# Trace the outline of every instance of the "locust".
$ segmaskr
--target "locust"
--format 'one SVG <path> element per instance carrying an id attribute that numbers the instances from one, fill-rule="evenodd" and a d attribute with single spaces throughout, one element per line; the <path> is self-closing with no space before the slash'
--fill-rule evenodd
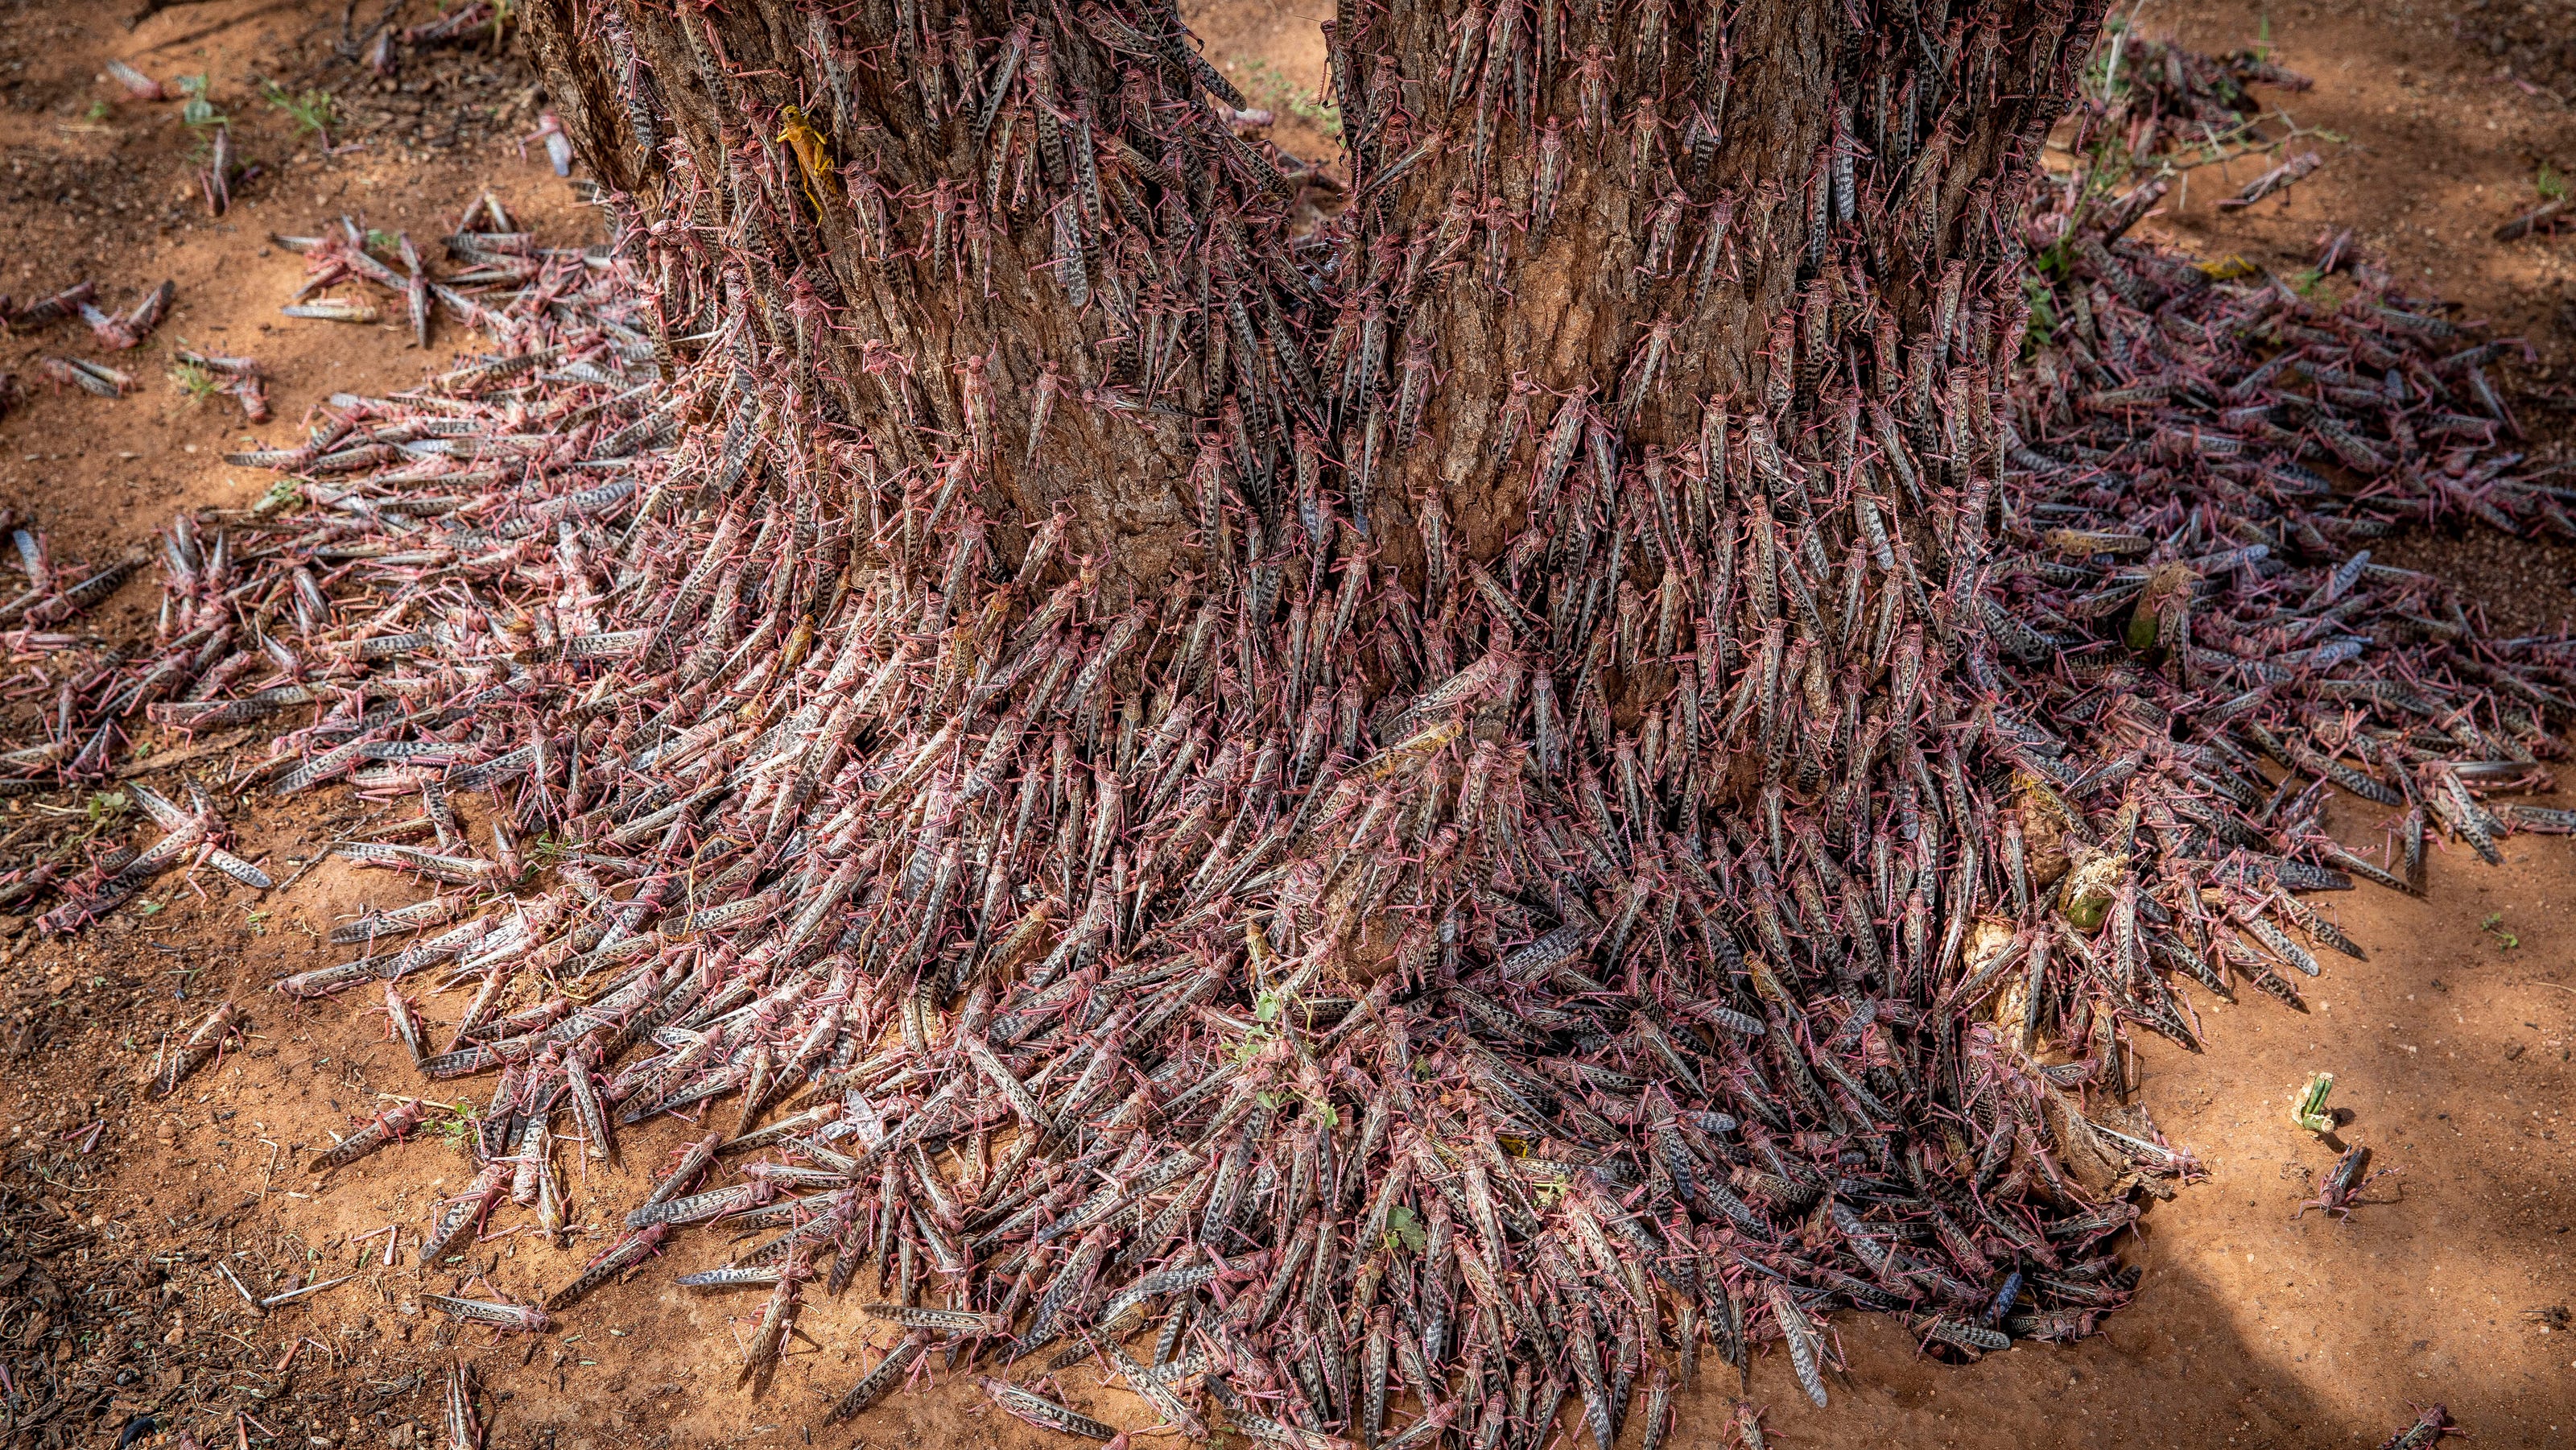
<path id="1" fill-rule="evenodd" d="M 387 1109 L 327 1150 L 309 1161 L 308 1170 L 317 1173 L 326 1173 L 349 1164 L 395 1141 L 420 1124 L 430 1111 L 430 1105 L 417 1098 L 410 1098 Z"/>
<path id="2" fill-rule="evenodd" d="M 2300 1218 L 2311 1208 L 2320 1209 L 2341 1220 L 2348 1220 L 2353 1208 L 2364 1202 L 2359 1195 L 2368 1184 L 2398 1171 L 2394 1168 L 2369 1169 L 2372 1152 L 2366 1145 L 2356 1144 L 2344 1150 L 2321 1181 L 2318 1196 L 2301 1204 L 2293 1219 Z"/>
<path id="3" fill-rule="evenodd" d="M 168 1058 L 155 1079 L 154 1096 L 166 1098 L 176 1092 L 178 1085 L 215 1056 L 229 1036 L 239 1029 L 240 1011 L 234 1003 L 226 1000 L 209 1013 Z"/>
<path id="4" fill-rule="evenodd" d="M 456 1318 L 494 1325 L 501 1328 L 534 1332 L 543 1330 L 550 1321 L 545 1311 L 502 1301 L 476 1300 L 438 1294 L 424 1294 L 421 1299 L 431 1307 Z"/>

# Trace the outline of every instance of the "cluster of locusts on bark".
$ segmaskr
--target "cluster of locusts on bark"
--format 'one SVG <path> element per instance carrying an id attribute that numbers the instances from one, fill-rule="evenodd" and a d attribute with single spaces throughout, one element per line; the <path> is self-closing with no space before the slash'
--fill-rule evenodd
<path id="1" fill-rule="evenodd" d="M 447 241 L 476 283 L 395 272 L 352 233 L 333 264 L 446 301 L 495 351 L 400 395 L 334 398 L 303 446 L 250 457 L 287 477 L 271 508 L 174 526 L 156 649 L 62 691 L 43 765 L 98 779 L 139 712 L 193 731 L 280 723 L 268 791 L 340 786 L 419 810 L 336 850 L 430 891 L 335 933 L 361 954 L 273 989 L 379 1003 L 439 1093 L 482 1080 L 473 1183 L 425 1231 L 431 1274 L 509 1199 L 566 1233 L 555 1141 L 602 1160 L 665 1113 L 704 1131 L 543 1306 L 447 1294 L 448 1313 L 529 1330 L 663 1251 L 694 1290 L 767 1294 L 742 1377 L 765 1383 L 806 1299 L 860 1282 L 901 1336 L 824 1416 L 856 1415 L 915 1373 L 968 1371 L 1010 1413 L 1093 1439 L 1117 1432 L 1065 1403 L 1068 1371 L 1094 1363 L 1166 1424 L 1295 1444 L 1538 1446 L 1569 1396 L 1602 1447 L 1638 1412 L 1654 1445 L 1706 1347 L 1735 1367 L 1772 1340 L 1820 1404 L 1834 1307 L 1895 1312 L 1946 1357 L 2082 1335 L 2132 1287 L 2111 1249 L 2145 1191 L 2197 1170 L 2127 1102 L 2134 1026 L 2198 1047 L 2183 983 L 2280 997 L 2343 937 L 2295 893 L 2418 880 L 2427 819 L 2474 845 L 2566 817 L 2481 803 L 2531 770 L 2541 713 L 2576 713 L 2564 643 L 2477 641 L 2442 590 L 2365 552 L 2396 519 L 2450 510 L 2564 529 L 2554 491 L 2513 471 L 2485 360 L 2428 309 L 2367 289 L 2333 313 L 2272 282 L 2221 283 L 2119 240 L 2151 194 L 2030 219 L 2047 257 L 2036 384 L 2007 398 L 2033 312 L 2015 198 L 2055 108 L 2031 101 L 1963 176 L 1948 148 L 2026 72 L 2067 79 L 2090 33 L 1882 6 L 1900 46 L 1842 31 L 1852 95 L 1811 165 L 1723 200 L 1728 21 L 1682 26 L 1663 6 L 1469 5 L 1430 74 L 1401 75 L 1391 33 L 1332 38 L 1354 200 L 1312 240 L 1287 240 L 1282 162 L 1234 132 L 1240 102 L 1161 10 L 1028 11 L 1004 32 L 912 0 L 810 28 L 799 108 L 764 102 L 712 17 L 596 9 L 635 136 L 669 167 L 650 222 L 627 209 L 613 253 L 544 249 L 495 214 Z M 1426 290 L 1510 277 L 1549 228 L 1570 146 L 1598 144 L 1636 115 L 1632 163 L 1698 239 L 1637 232 L 1642 264 L 1599 285 L 1669 294 L 1620 374 L 1511 387 L 1483 454 L 1521 506 L 1485 556 L 1390 461 L 1434 415 Z M 1196 574 L 1139 587 L 1065 509 L 1027 524 L 1003 503 L 1098 429 L 1140 429 L 1176 446 Z M 1000 347 L 928 366 L 922 317 L 962 329 L 1042 264 L 1085 347 L 1033 368 Z M 1663 371 L 1728 294 L 1771 344 L 1743 396 L 1676 396 Z M 2332 842 L 2318 824 L 2329 784 L 2405 809 L 2398 861 Z M 48 926 L 74 930 L 130 887 L 141 858 L 66 881 Z M 682 128 L 659 99 L 661 66 L 692 65 L 724 110 Z M 428 1110 L 402 1103 L 314 1163 L 334 1170 L 401 1138 Z M 1751 250 L 1806 257 L 1794 297 L 1747 296 Z M 222 839 L 210 811 L 172 811 L 159 865 Z M 1393 202 L 1436 164 L 1461 197 L 1406 213 Z M 173 1062 L 172 1085 L 238 1018 L 231 1004 Z M 894 115 L 930 137 L 908 154 L 866 118 Z"/>

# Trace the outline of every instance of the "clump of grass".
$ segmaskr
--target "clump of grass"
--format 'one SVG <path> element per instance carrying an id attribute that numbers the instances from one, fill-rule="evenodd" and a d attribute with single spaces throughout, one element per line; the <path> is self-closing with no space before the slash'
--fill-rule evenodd
<path id="1" fill-rule="evenodd" d="M 223 379 L 200 364 L 182 361 L 173 363 L 167 375 L 173 389 L 193 402 L 201 402 L 221 392 L 224 385 Z"/>
<path id="2" fill-rule="evenodd" d="M 2568 195 L 2567 180 L 2544 160 L 2538 165 L 2533 178 L 2534 191 L 2543 202 L 2563 200 Z"/>
<path id="3" fill-rule="evenodd" d="M 298 137 L 308 134 L 319 134 L 327 142 L 329 130 L 336 122 L 336 102 L 328 90 L 312 89 L 292 94 L 273 80 L 262 82 L 262 95 L 271 106 L 286 113 L 295 123 Z"/>

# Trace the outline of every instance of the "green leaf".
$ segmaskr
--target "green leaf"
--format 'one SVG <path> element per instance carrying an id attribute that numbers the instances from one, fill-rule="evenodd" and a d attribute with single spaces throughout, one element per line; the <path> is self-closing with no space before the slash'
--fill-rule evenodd
<path id="1" fill-rule="evenodd" d="M 1389 1247 L 1399 1245 L 1411 1252 L 1421 1252 L 1427 1243 L 1427 1234 L 1413 1210 L 1403 1205 L 1396 1205 L 1391 1208 L 1388 1218 L 1387 1242 Z"/>

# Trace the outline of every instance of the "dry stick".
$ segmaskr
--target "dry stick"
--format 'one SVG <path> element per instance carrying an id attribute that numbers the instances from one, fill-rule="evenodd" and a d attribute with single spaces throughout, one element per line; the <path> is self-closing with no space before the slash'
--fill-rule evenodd
<path id="1" fill-rule="evenodd" d="M 117 773 L 118 779 L 132 779 L 212 756 L 223 755 L 252 738 L 254 731 L 247 728 L 213 740 L 201 743 L 171 754 L 151 757 L 121 767 Z"/>
<path id="2" fill-rule="evenodd" d="M 281 895 L 320 864 L 329 859 L 338 847 L 357 839 L 356 833 L 345 834 L 330 843 L 298 867 L 296 871 L 274 889 L 275 894 Z"/>

